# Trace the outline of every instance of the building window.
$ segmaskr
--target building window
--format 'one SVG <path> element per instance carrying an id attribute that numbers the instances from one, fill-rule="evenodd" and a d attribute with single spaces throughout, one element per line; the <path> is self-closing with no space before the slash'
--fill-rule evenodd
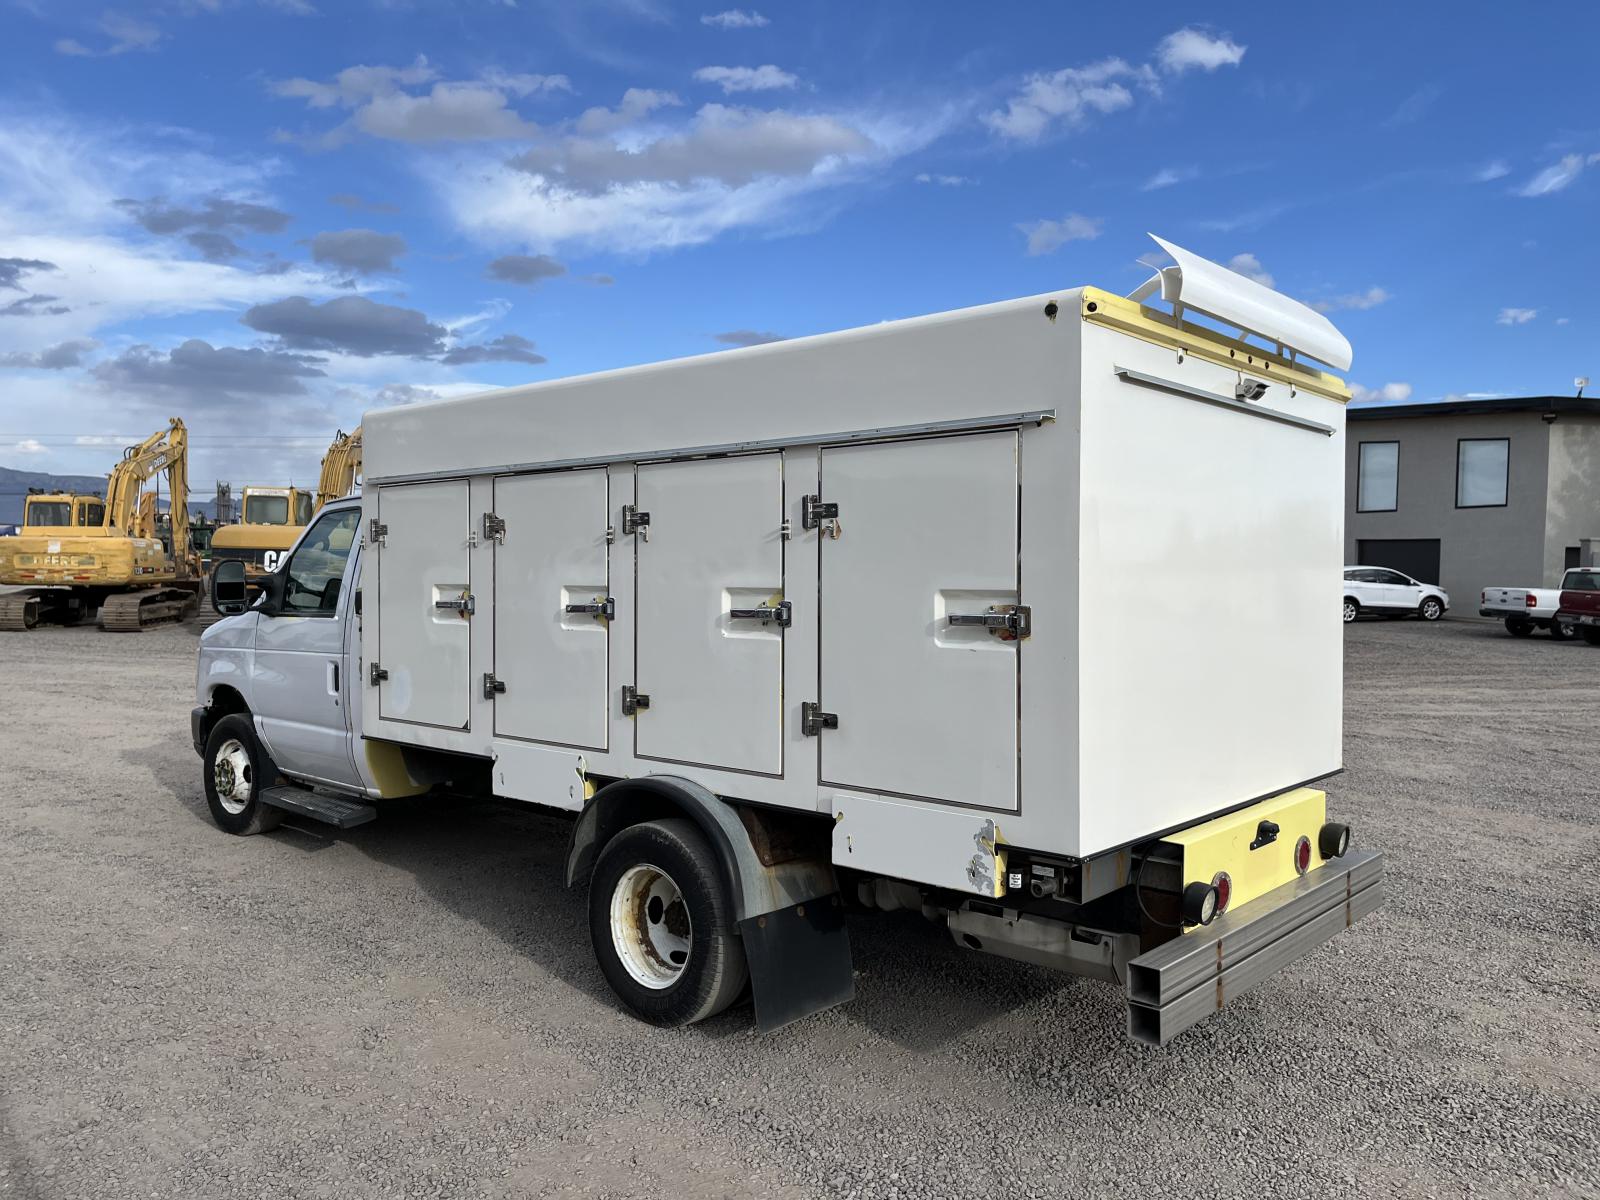
<path id="1" fill-rule="evenodd" d="M 1506 506 L 1509 456 L 1509 439 L 1463 439 L 1458 442 L 1457 488 L 1456 507 L 1461 508 Z"/>
<path id="2" fill-rule="evenodd" d="M 1359 447 L 1357 512 L 1389 512 L 1397 509 L 1398 442 L 1362 442 Z"/>

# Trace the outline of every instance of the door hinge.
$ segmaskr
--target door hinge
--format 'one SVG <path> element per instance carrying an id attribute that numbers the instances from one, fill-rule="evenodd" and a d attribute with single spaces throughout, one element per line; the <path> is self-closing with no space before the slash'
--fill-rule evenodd
<path id="1" fill-rule="evenodd" d="M 635 505 L 626 505 L 623 509 L 623 531 L 625 535 L 637 534 L 646 542 L 649 537 L 650 513 L 646 511 L 639 511 Z"/>
<path id="2" fill-rule="evenodd" d="M 1016 641 L 1031 637 L 1031 607 L 1019 605 L 998 605 L 990 607 L 985 614 L 950 614 L 947 618 L 950 625 L 958 627 L 983 627 L 1003 641 Z"/>
<path id="3" fill-rule="evenodd" d="M 435 605 L 436 610 L 454 611 L 465 617 L 469 617 L 475 614 L 475 597 L 470 593 L 463 593 L 460 597 L 446 600 L 436 600 Z"/>
<path id="4" fill-rule="evenodd" d="M 502 681 L 498 680 L 493 673 L 485 673 L 483 677 L 483 693 L 485 699 L 492 699 L 498 694 L 505 694 L 507 685 Z"/>
<path id="5" fill-rule="evenodd" d="M 609 620 L 615 620 L 615 599 L 609 596 L 595 603 L 569 604 L 565 606 L 565 612 L 569 614 L 589 614 Z"/>
<path id="6" fill-rule="evenodd" d="M 837 714 L 821 711 L 819 704 L 814 702 L 802 702 L 801 731 L 804 736 L 818 736 L 823 729 L 836 729 L 840 726 Z"/>
<path id="7" fill-rule="evenodd" d="M 369 544 L 376 545 L 383 543 L 386 538 L 388 530 L 388 526 L 374 518 L 369 522 Z"/>
<path id="8" fill-rule="evenodd" d="M 369 682 L 371 686 L 378 686 L 380 682 L 389 678 L 389 672 L 381 667 L 377 662 L 373 662 L 370 666 L 369 675 Z"/>
<path id="9" fill-rule="evenodd" d="M 802 502 L 802 527 L 806 529 L 818 528 L 823 520 L 836 520 L 839 516 L 839 506 L 837 502 L 823 502 L 819 495 L 805 495 Z"/>
<path id="10" fill-rule="evenodd" d="M 622 711 L 625 716 L 634 716 L 637 711 L 650 708 L 650 695 L 639 693 L 633 685 L 622 685 Z"/>
<path id="11" fill-rule="evenodd" d="M 494 513 L 488 512 L 483 515 L 483 537 L 487 539 L 503 545 L 506 529 L 505 520 Z"/>

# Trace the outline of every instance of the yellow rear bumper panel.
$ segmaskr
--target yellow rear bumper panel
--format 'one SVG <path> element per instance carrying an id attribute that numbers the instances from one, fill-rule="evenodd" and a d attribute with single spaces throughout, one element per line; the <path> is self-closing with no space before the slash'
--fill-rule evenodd
<path id="1" fill-rule="evenodd" d="M 1298 878 L 1294 858 L 1297 840 L 1304 835 L 1311 844 L 1311 872 L 1323 863 L 1317 848 L 1319 831 L 1326 821 L 1326 795 L 1322 790 L 1299 788 L 1165 838 L 1164 844 L 1181 849 L 1184 886 L 1197 881 L 1210 884 L 1219 872 L 1227 872 L 1231 879 L 1230 911 Z M 1263 821 L 1277 826 L 1276 835 L 1267 841 L 1262 841 Z"/>

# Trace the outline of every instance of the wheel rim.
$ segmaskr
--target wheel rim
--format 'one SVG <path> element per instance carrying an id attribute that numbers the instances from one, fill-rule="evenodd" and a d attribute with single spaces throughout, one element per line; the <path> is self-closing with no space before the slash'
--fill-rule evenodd
<path id="1" fill-rule="evenodd" d="M 1425 619 L 1431 620 L 1436 619 L 1439 614 L 1439 607 L 1436 602 L 1431 601 L 1424 603 L 1423 610 Z"/>
<path id="2" fill-rule="evenodd" d="M 249 754 L 238 739 L 228 739 L 219 750 L 213 765 L 213 780 L 219 803 L 230 815 L 241 815 L 250 801 L 253 785 L 253 775 Z"/>
<path id="3" fill-rule="evenodd" d="M 617 882 L 610 904 L 610 925 L 613 945 L 622 964 L 634 981 L 653 990 L 664 990 L 678 981 L 687 967 L 692 947 L 692 926 L 683 895 L 673 879 L 658 867 L 640 863 L 628 869 Z"/>
<path id="4" fill-rule="evenodd" d="M 1356 615 L 1356 606 L 1348 602 L 1343 605 L 1343 619 L 1347 622 L 1353 621 Z"/>

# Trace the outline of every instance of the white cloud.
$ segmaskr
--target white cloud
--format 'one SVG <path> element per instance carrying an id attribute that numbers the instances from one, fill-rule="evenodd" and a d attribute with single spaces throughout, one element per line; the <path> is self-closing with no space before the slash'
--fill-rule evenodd
<path id="1" fill-rule="evenodd" d="M 1525 324 L 1534 320 L 1538 313 L 1538 309 L 1515 307 L 1505 307 L 1500 310 L 1495 322 L 1502 325 L 1512 326 Z"/>
<path id="2" fill-rule="evenodd" d="M 765 27 L 770 24 L 770 20 L 759 12 L 734 9 L 712 14 L 701 15 L 701 24 L 727 30 Z"/>
<path id="3" fill-rule="evenodd" d="M 1198 178 L 1201 172 L 1197 166 L 1186 166 L 1188 167 L 1162 168 L 1143 184 L 1141 190 L 1146 191 L 1159 190 Z"/>
<path id="4" fill-rule="evenodd" d="M 75 39 L 65 38 L 57 41 L 54 48 L 60 54 L 77 57 L 117 56 L 132 51 L 153 51 L 164 36 L 156 26 L 113 11 L 105 11 L 96 27 L 108 40 L 105 45 L 97 49 L 87 46 Z"/>
<path id="5" fill-rule="evenodd" d="M 720 86 L 725 94 L 743 92 L 794 88 L 799 82 L 798 77 L 771 64 L 753 68 L 741 66 L 737 67 L 709 66 L 696 70 L 693 76 L 695 80 Z"/>
<path id="6" fill-rule="evenodd" d="M 1255 254 L 1247 252 L 1235 255 L 1227 264 L 1229 269 L 1269 288 L 1276 286 L 1274 277 L 1265 270 Z"/>
<path id="7" fill-rule="evenodd" d="M 1420 120 L 1436 102 L 1442 94 L 1443 89 L 1437 84 L 1428 84 L 1419 88 L 1406 97 L 1382 124 L 1391 127 L 1413 124 Z"/>
<path id="8" fill-rule="evenodd" d="M 1311 306 L 1317 310 L 1324 313 L 1341 310 L 1368 310 L 1388 301 L 1392 296 L 1383 287 L 1373 286 L 1361 292 L 1343 294 L 1318 301 Z"/>
<path id="9" fill-rule="evenodd" d="M 1391 382 L 1374 389 L 1354 382 L 1350 385 L 1353 401 L 1360 403 L 1382 402 L 1395 403 L 1402 402 L 1410 398 L 1413 393 L 1413 385 L 1405 382 Z"/>
<path id="10" fill-rule="evenodd" d="M 935 184 L 945 187 L 958 187 L 972 184 L 978 182 L 974 179 L 966 176 L 950 174 L 932 174 L 924 172 L 918 174 L 914 177 L 916 182 L 924 184 Z"/>
<path id="11" fill-rule="evenodd" d="M 15 443 L 9 448 L 12 453 L 31 456 L 44 454 L 48 452 L 48 448 L 36 439 L 26 438 Z"/>
<path id="12" fill-rule="evenodd" d="M 1555 320 L 1555 324 L 1559 326 L 1564 326 L 1570 324 L 1570 318 L 1566 317 L 1560 317 Z"/>
<path id="13" fill-rule="evenodd" d="M 1519 189 L 1516 194 L 1524 197 L 1533 198 L 1555 194 L 1565 189 L 1578 179 L 1586 167 L 1600 165 L 1600 152 L 1586 155 L 1574 153 L 1566 155 L 1556 163 L 1542 170 Z"/>
<path id="14" fill-rule="evenodd" d="M 1103 221 L 1097 218 L 1091 218 L 1075 214 L 1068 214 L 1059 220 L 1041 220 L 1016 226 L 1027 236 L 1027 252 L 1031 257 L 1051 253 L 1066 243 L 1077 240 L 1092 240 L 1099 237 L 1102 231 Z"/>
<path id="15" fill-rule="evenodd" d="M 1179 73 L 1192 69 L 1199 69 L 1209 72 L 1224 66 L 1239 65 L 1248 48 L 1237 44 L 1226 37 L 1213 37 L 1196 28 L 1186 28 L 1168 35 L 1157 47 L 1157 59 L 1162 69 L 1172 73 Z"/>
<path id="16" fill-rule="evenodd" d="M 1048 74 L 1028 75 L 1020 92 L 1008 101 L 1004 110 L 993 110 L 981 118 L 994 133 L 1011 140 L 1036 141 L 1057 124 L 1070 128 L 1082 127 L 1092 116 L 1112 113 L 1133 106 L 1133 96 L 1123 81 L 1153 83 L 1150 68 L 1134 68 L 1120 58 L 1109 58 L 1083 67 L 1062 69 Z"/>
<path id="17" fill-rule="evenodd" d="M 1511 168 L 1504 160 L 1496 159 L 1486 164 L 1476 173 L 1474 178 L 1479 182 L 1490 182 L 1504 177 L 1510 173 Z"/>

